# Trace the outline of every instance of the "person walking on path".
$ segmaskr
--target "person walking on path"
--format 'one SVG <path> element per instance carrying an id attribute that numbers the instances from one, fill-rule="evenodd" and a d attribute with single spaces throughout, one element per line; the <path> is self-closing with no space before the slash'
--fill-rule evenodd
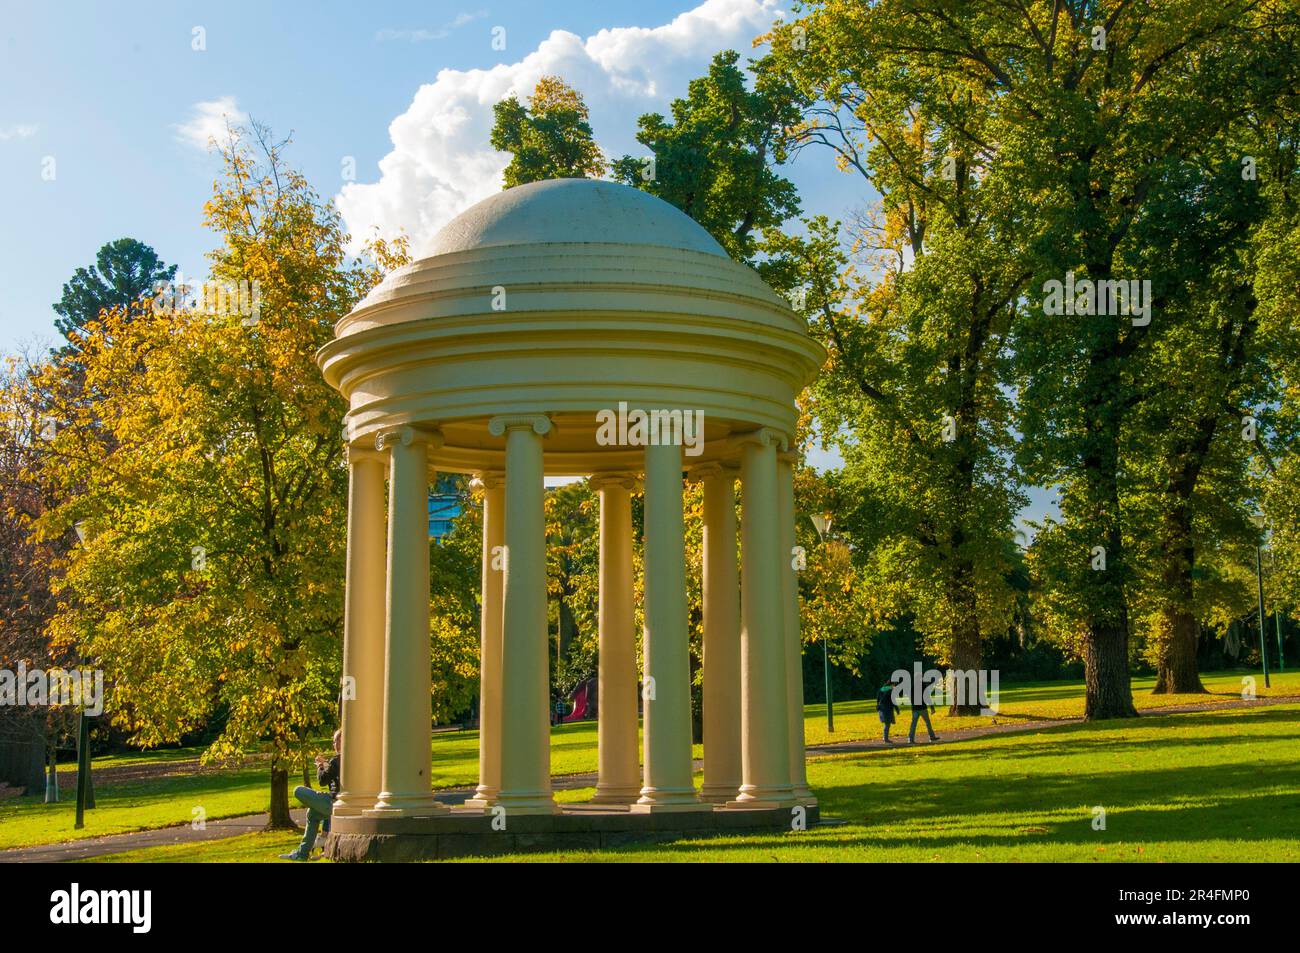
<path id="1" fill-rule="evenodd" d="M 932 743 L 939 740 L 931 724 L 930 714 L 934 711 L 934 701 L 940 690 L 939 673 L 932 671 L 922 674 L 920 662 L 914 665 L 909 701 L 911 706 L 911 723 L 909 733 L 909 744 L 915 744 L 915 736 L 919 720 L 924 719 L 929 738 Z"/>
<path id="2" fill-rule="evenodd" d="M 930 716 L 934 706 L 926 704 L 923 692 L 920 700 L 913 699 L 911 705 L 911 724 L 909 734 L 909 744 L 915 744 L 915 736 L 919 720 L 924 719 L 930 742 L 935 742 L 941 739 L 934 731 L 931 723 Z"/>
<path id="3" fill-rule="evenodd" d="M 891 726 L 895 720 L 895 712 L 899 709 L 893 698 L 893 683 L 886 683 L 877 691 L 876 704 L 879 719 L 883 727 L 883 739 L 885 743 L 890 745 L 894 744 L 889 735 Z"/>
<path id="4" fill-rule="evenodd" d="M 340 778 L 340 761 L 341 729 L 333 735 L 334 755 L 326 761 L 324 755 L 318 755 L 315 760 L 318 782 L 326 790 L 318 791 L 304 785 L 296 787 L 294 794 L 298 801 L 308 808 L 307 822 L 302 840 L 296 849 L 291 853 L 280 855 L 281 860 L 309 861 L 319 829 L 327 823 L 332 813 L 333 802 L 338 793 Z"/>

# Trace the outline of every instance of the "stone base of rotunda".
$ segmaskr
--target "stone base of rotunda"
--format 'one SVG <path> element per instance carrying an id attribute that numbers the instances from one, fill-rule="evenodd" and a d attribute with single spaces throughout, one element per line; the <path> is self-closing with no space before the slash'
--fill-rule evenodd
<path id="1" fill-rule="evenodd" d="M 634 844 L 757 832 L 784 832 L 819 823 L 818 807 L 772 809 L 721 807 L 681 812 L 636 813 L 613 805 L 565 804 L 557 814 L 543 815 L 496 816 L 477 808 L 456 807 L 446 814 L 424 817 L 335 816 L 331 822 L 332 829 L 325 842 L 325 857 L 338 862 L 405 862 L 544 851 L 596 850 Z"/>

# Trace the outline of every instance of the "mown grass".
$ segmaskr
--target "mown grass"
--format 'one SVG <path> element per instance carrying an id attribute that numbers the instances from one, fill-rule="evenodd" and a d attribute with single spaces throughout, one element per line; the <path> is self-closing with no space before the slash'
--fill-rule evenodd
<path id="1" fill-rule="evenodd" d="M 189 823 L 199 807 L 208 819 L 254 814 L 267 809 L 269 784 L 265 764 L 196 773 L 182 768 L 149 779 L 96 783 L 97 808 L 86 813 L 86 828 L 74 831 L 75 802 L 67 790 L 59 804 L 45 805 L 38 796 L 0 801 L 0 849 L 49 843 Z M 1084 705 L 1081 681 L 1003 685 L 998 709 L 1001 724 L 1081 717 Z M 437 788 L 469 787 L 477 783 L 477 731 L 436 733 L 433 742 L 433 786 Z M 810 705 L 805 710 L 806 737 L 810 745 L 878 737 L 879 727 L 871 701 L 849 701 L 835 704 L 835 734 L 826 733 L 824 705 Z M 592 721 L 561 726 L 552 730 L 552 772 L 557 775 L 588 773 L 596 770 L 596 725 Z M 1165 706 L 1229 700 L 1240 697 L 1242 677 L 1253 673 L 1217 673 L 1204 678 L 1209 695 L 1153 696 L 1151 679 L 1134 680 L 1135 702 L 1144 712 Z M 168 764 L 197 758 L 199 749 L 166 749 L 97 759 L 96 767 Z M 1256 676 L 1259 695 L 1300 694 L 1300 672 L 1275 673 L 1271 690 Z M 984 718 L 951 719 L 942 710 L 934 718 L 938 733 L 988 722 Z M 895 735 L 906 734 L 906 722 Z M 1097 724 L 1079 730 L 1101 730 Z"/>
<path id="2" fill-rule="evenodd" d="M 1242 697 L 1243 678 L 1252 677 L 1257 697 L 1300 694 L 1300 672 L 1272 673 L 1270 688 L 1264 688 L 1262 677 L 1257 671 L 1218 672 L 1201 677 L 1207 692 L 1203 694 L 1152 695 L 1155 677 L 1133 678 L 1134 704 L 1140 712 L 1153 712 L 1163 708 L 1231 701 Z M 1002 685 L 997 706 L 999 723 L 1008 723 L 1081 718 L 1084 712 L 1084 695 L 1082 681 L 1055 681 Z M 834 704 L 835 733 L 827 733 L 825 704 L 805 706 L 805 736 L 807 744 L 815 745 L 880 737 L 880 727 L 872 701 L 851 701 Z M 986 718 L 950 717 L 942 708 L 931 717 L 937 732 L 989 723 Z M 906 708 L 901 714 L 902 732 L 895 728 L 893 736 L 905 735 L 911 720 Z"/>
<path id="3" fill-rule="evenodd" d="M 825 814 L 847 822 L 796 833 L 753 835 L 579 852 L 520 855 L 497 860 L 592 861 L 852 861 L 1297 862 L 1300 856 L 1300 704 L 1149 717 L 1140 720 L 1052 726 L 1038 731 L 989 736 L 948 746 L 884 749 L 859 754 L 816 757 L 809 764 L 809 778 Z M 118 861 L 269 861 L 294 842 L 283 834 L 252 834 L 219 841 L 151 848 L 100 859 Z M 589 790 L 559 792 L 564 800 L 581 800 Z M 1096 829 L 1097 808 L 1104 809 L 1105 829 Z"/>

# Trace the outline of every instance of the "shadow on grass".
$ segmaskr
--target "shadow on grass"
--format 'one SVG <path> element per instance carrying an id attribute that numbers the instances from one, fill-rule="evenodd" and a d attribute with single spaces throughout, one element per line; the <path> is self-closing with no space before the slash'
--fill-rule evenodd
<path id="1" fill-rule="evenodd" d="M 731 840 L 676 842 L 672 848 L 675 853 L 739 854 L 763 849 L 790 848 L 795 837 L 810 849 L 831 850 L 875 849 L 1014 848 L 1053 844 L 1076 847 L 1137 846 L 1143 842 L 1264 841 L 1300 838 L 1300 800 L 1295 791 L 1259 793 L 1261 778 L 1258 764 L 1230 764 L 1142 772 L 1127 776 L 1090 779 L 1062 773 L 1017 778 L 1015 785 L 979 784 L 970 778 L 872 783 L 866 795 L 861 785 L 818 785 L 817 791 L 823 815 L 849 821 L 848 827 L 818 828 L 803 834 L 753 835 Z M 629 845 L 618 852 L 632 856 L 663 851 L 663 844 Z M 1092 828 L 1094 804 L 1106 808 L 1108 829 L 1099 831 Z M 985 830 L 942 834 L 945 829 L 979 824 Z M 1300 786 L 1300 769 L 1291 765 L 1286 780 Z M 1169 807 L 1150 807 L 1153 800 L 1169 802 Z M 888 823 L 888 831 L 871 826 Z M 1242 846 L 1244 861 L 1250 848 Z"/>
<path id="2" fill-rule="evenodd" d="M 1300 839 L 1300 764 L 1276 756 L 1297 746 L 1300 734 L 1244 734 L 1240 739 L 1268 745 L 1271 759 L 1233 744 L 1239 736 L 1123 738 L 1123 723 L 1109 723 L 1106 737 L 1091 737 L 1098 723 L 1055 726 L 1042 730 L 1052 740 L 1010 743 L 997 747 L 954 746 L 909 758 L 885 751 L 818 759 L 820 777 L 813 781 L 823 815 L 848 821 L 843 828 L 816 828 L 804 834 L 764 834 L 719 841 L 678 842 L 673 852 L 726 855 L 793 846 L 792 836 L 811 850 L 994 848 L 1062 847 L 1068 850 L 1121 844 L 1135 849 L 1145 843 L 1193 844 L 1206 841 L 1242 841 L 1242 860 L 1248 859 L 1250 842 Z M 1262 709 L 1238 714 L 1167 716 L 1178 729 L 1272 726 L 1300 723 L 1300 711 Z M 1155 752 L 1196 753 L 1197 764 L 1158 767 L 1140 763 L 1124 770 L 1109 757 Z M 1106 809 L 1107 829 L 1093 830 L 1093 807 Z M 628 845 L 628 856 L 662 851 L 662 845 Z M 1206 753 L 1218 750 L 1226 763 L 1205 764 Z M 1151 727 L 1156 718 L 1133 720 L 1133 728 Z M 1025 764 L 1037 755 L 1040 764 Z"/>
<path id="3" fill-rule="evenodd" d="M 1050 740 L 1042 742 L 1020 741 L 997 753 L 997 757 L 1025 758 L 1067 754 L 1058 739 L 1064 736 L 1087 736 L 1086 740 L 1070 741 L 1071 750 L 1095 750 L 1099 752 L 1118 752 L 1127 749 L 1146 750 L 1151 747 L 1150 739 L 1128 741 L 1113 734 L 1127 726 L 1139 731 L 1159 725 L 1177 729 L 1192 729 L 1200 727 L 1248 726 L 1261 723 L 1293 723 L 1300 727 L 1300 710 L 1268 707 L 1246 712 L 1236 709 L 1219 713 L 1154 715 L 1148 714 L 1135 719 L 1118 719 L 1087 723 L 1072 719 L 1046 725 L 1038 729 L 1016 727 L 1006 731 L 992 731 L 983 735 L 933 747 L 927 742 L 919 742 L 914 746 L 901 741 L 893 748 L 877 746 L 856 753 L 885 758 L 923 750 L 927 759 L 987 759 L 991 754 L 982 742 L 995 742 L 1000 738 L 1024 738 L 1029 733 L 1046 735 Z M 1160 738 L 1159 747 L 1214 747 L 1232 743 L 1236 737 L 1185 738 L 1172 735 Z M 809 756 L 815 759 L 837 757 L 833 747 L 820 747 Z M 951 731 L 964 727 L 951 721 L 937 727 Z M 1269 736 L 1278 740 L 1300 740 L 1298 735 Z M 1097 737 L 1098 728 L 1104 729 L 1108 734 Z M 848 742 L 850 746 L 864 742 Z"/>

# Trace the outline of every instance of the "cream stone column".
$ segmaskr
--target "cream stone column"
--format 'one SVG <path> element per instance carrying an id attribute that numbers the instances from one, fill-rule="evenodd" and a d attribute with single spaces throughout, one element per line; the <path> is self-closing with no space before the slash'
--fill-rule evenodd
<path id="1" fill-rule="evenodd" d="M 480 780 L 474 797 L 466 801 L 466 806 L 487 808 L 495 804 L 500 790 L 502 713 L 502 625 L 505 539 L 504 532 L 505 499 L 504 474 L 499 472 L 480 472 L 475 481 L 483 492 L 483 518 L 481 572 L 481 634 L 479 714 Z"/>
<path id="2" fill-rule="evenodd" d="M 704 779 L 700 796 L 709 802 L 725 803 L 736 798 L 742 781 L 741 726 L 741 674 L 739 584 L 734 485 L 736 468 L 715 463 L 692 469 L 691 476 L 702 481 L 703 499 L 703 745 Z"/>
<path id="3" fill-rule="evenodd" d="M 791 784 L 785 652 L 785 616 L 783 607 L 782 566 L 790 558 L 781 552 L 777 481 L 777 451 L 785 439 L 774 431 L 763 429 L 736 438 L 741 447 L 742 519 L 742 764 L 743 782 L 733 806 L 787 807 L 797 803 Z"/>
<path id="4" fill-rule="evenodd" d="M 598 688 L 598 781 L 592 803 L 631 804 L 639 798 L 641 786 L 637 746 L 638 691 L 634 616 L 633 540 L 630 492 L 636 485 L 635 475 L 628 473 L 598 473 L 588 481 L 599 494 L 600 504 L 598 636 L 599 644 Z"/>
<path id="5" fill-rule="evenodd" d="M 346 449 L 349 479 L 343 659 L 341 772 L 340 789 L 332 811 L 338 815 L 354 815 L 373 806 L 381 790 L 384 712 L 386 551 L 385 462 L 382 453 L 350 444 Z"/>
<path id="6" fill-rule="evenodd" d="M 383 768 L 382 790 L 374 806 L 364 813 L 405 816 L 424 816 L 449 810 L 432 796 L 431 783 L 431 681 L 428 512 L 428 450 L 441 445 L 441 435 L 407 426 L 381 431 L 376 438 L 376 450 L 388 450 L 390 463 Z"/>
<path id="7" fill-rule="evenodd" d="M 682 447 L 671 444 L 651 444 L 645 448 L 644 649 L 645 684 L 643 688 L 644 782 L 639 800 L 630 810 L 640 812 L 702 809 L 708 807 L 699 800 L 693 785 L 687 612 L 682 487 Z"/>
<path id="8" fill-rule="evenodd" d="M 505 533 L 506 558 L 503 591 L 502 655 L 501 770 L 497 803 L 513 814 L 547 814 L 556 812 L 550 777 L 549 685 L 545 553 L 543 437 L 553 426 L 545 415 L 496 416 L 489 421 L 489 433 L 506 438 Z"/>
<path id="9" fill-rule="evenodd" d="M 780 454 L 777 462 L 779 520 L 783 558 L 782 569 L 782 594 L 784 613 L 785 668 L 787 691 L 787 709 L 789 732 L 790 777 L 795 796 L 805 805 L 817 803 L 807 785 L 805 751 L 803 673 L 797 571 L 795 567 L 795 539 L 794 454 Z"/>

